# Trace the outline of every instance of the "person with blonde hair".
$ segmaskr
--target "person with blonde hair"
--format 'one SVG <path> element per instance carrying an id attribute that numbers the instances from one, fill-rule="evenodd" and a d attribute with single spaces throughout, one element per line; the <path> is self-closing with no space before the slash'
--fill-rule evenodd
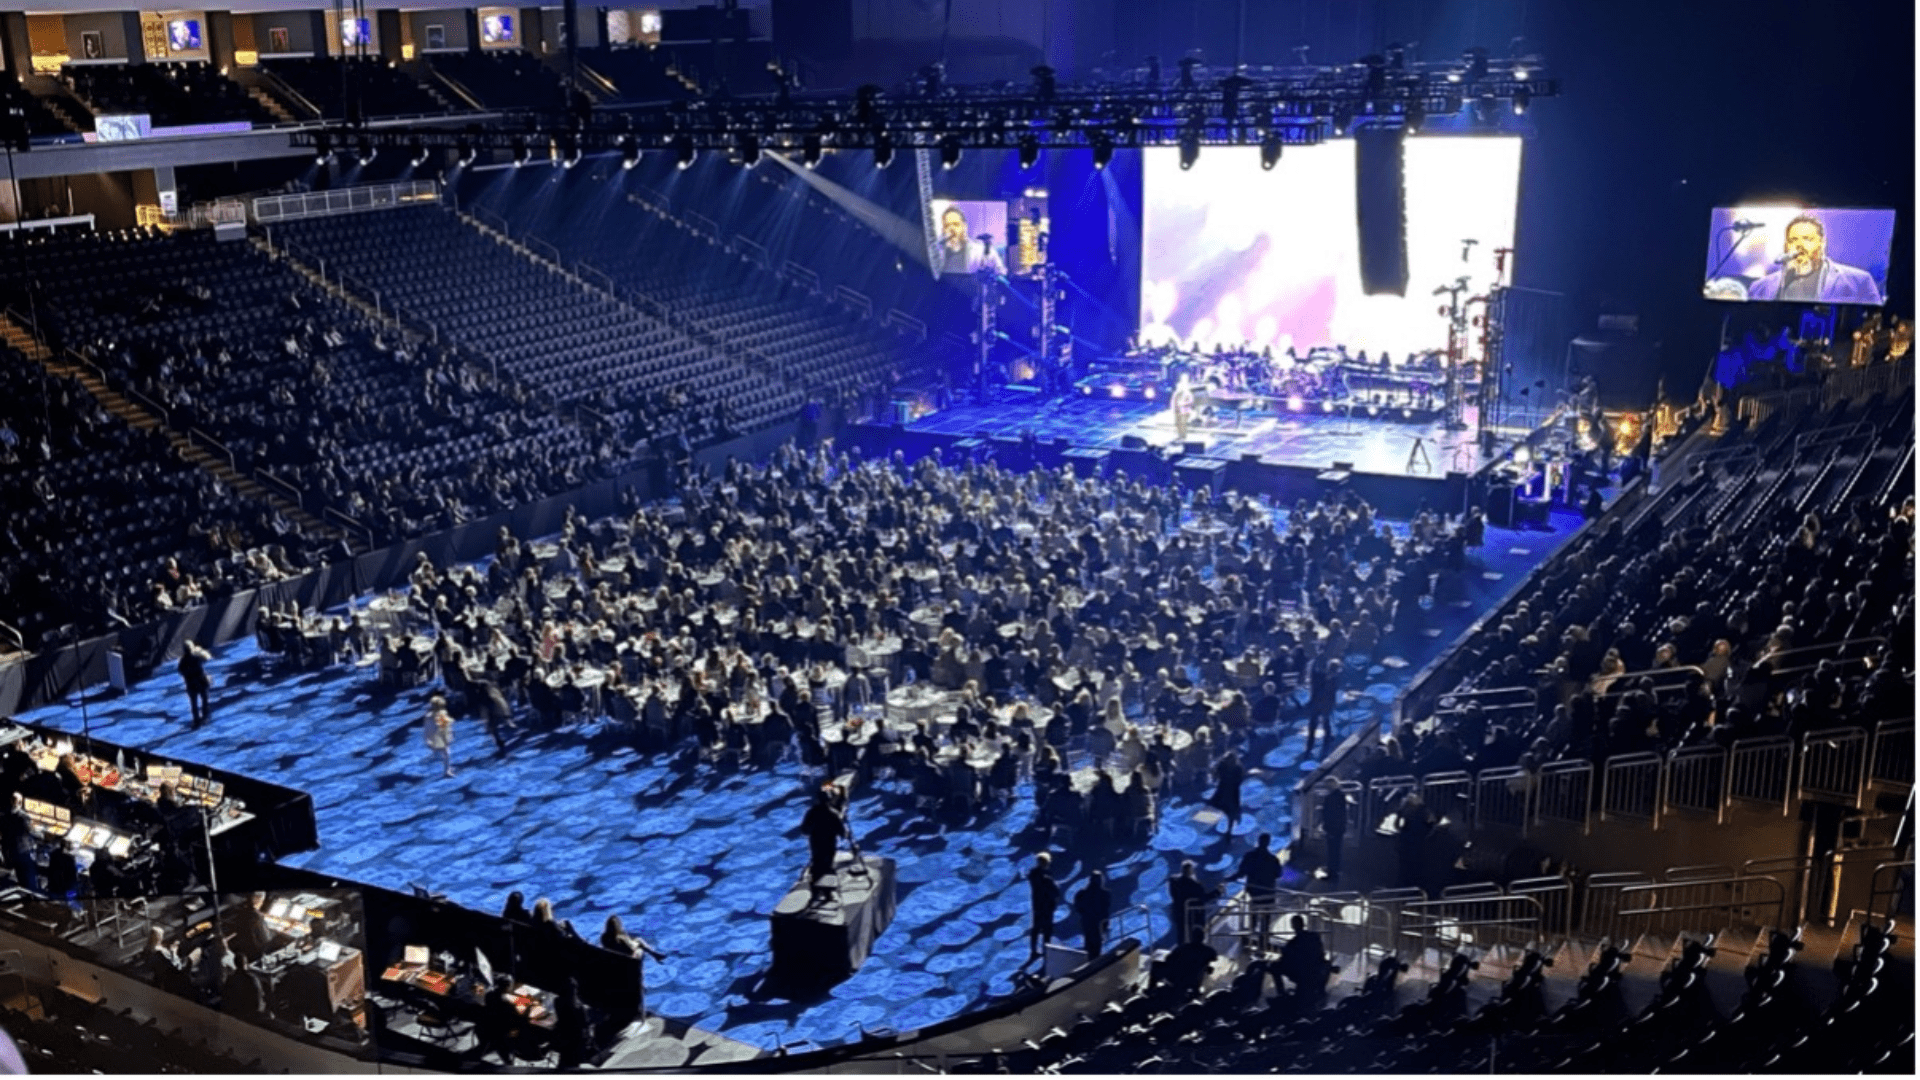
<path id="1" fill-rule="evenodd" d="M 428 712 L 424 727 L 426 745 L 442 760 L 445 777 L 454 777 L 455 771 L 451 761 L 451 750 L 453 742 L 453 719 L 447 708 L 446 699 L 436 693 L 430 699 Z"/>

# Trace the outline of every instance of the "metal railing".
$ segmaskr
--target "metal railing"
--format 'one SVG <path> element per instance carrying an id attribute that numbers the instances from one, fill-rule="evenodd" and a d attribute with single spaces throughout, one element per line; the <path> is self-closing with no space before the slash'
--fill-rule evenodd
<path id="1" fill-rule="evenodd" d="M 1717 746 L 1697 746 L 1679 749 L 1667 758 L 1664 809 L 1669 812 L 1679 810 L 1711 814 L 1717 823 L 1724 821 L 1727 802 L 1730 755 Z"/>
<path id="2" fill-rule="evenodd" d="M 354 187 L 317 192 L 257 197 L 253 202 L 253 219 L 261 223 L 379 210 L 440 201 L 440 191 L 438 183 L 430 180 Z"/>
<path id="3" fill-rule="evenodd" d="M 1398 938 L 1416 946 L 1421 950 L 1438 949 L 1450 951 L 1465 948 L 1485 949 L 1497 945 L 1527 945 L 1539 938 L 1544 922 L 1542 903 L 1533 895 L 1503 895 L 1496 890 L 1492 895 L 1444 896 L 1439 899 L 1409 902 L 1399 908 Z"/>
<path id="4" fill-rule="evenodd" d="M 1664 760 L 1658 753 L 1644 752 L 1615 756 L 1607 761 L 1602 777 L 1602 788 L 1599 812 L 1602 821 L 1620 821 L 1645 822 L 1655 829 L 1659 828 L 1663 794 Z"/>
<path id="5" fill-rule="evenodd" d="M 1507 828 L 1516 830 L 1524 837 L 1530 830 L 1534 794 L 1538 785 L 1534 774 L 1523 766 L 1484 770 L 1479 775 L 1474 792 L 1474 822 L 1476 830 L 1490 828 Z"/>
<path id="6" fill-rule="evenodd" d="M 275 489 L 304 510 L 306 501 L 303 493 L 293 485 L 280 479 L 262 467 L 254 471 L 254 478 L 258 481 Z"/>
<path id="7" fill-rule="evenodd" d="M 1867 731 L 1856 726 L 1808 732 L 1802 748 L 1799 790 L 1801 798 L 1837 800 L 1856 806 L 1864 790 L 1869 749 Z"/>
<path id="8" fill-rule="evenodd" d="M 1469 825 L 1473 822 L 1474 776 L 1465 772 L 1437 772 L 1422 778 L 1420 786 L 1421 800 L 1428 811 L 1432 813 L 1437 821 Z"/>
<path id="9" fill-rule="evenodd" d="M 1362 809 L 1361 830 L 1369 833 L 1379 830 L 1389 815 L 1397 808 L 1407 795 L 1417 792 L 1419 785 L 1418 778 L 1409 775 L 1376 778 L 1368 783 L 1365 803 Z"/>
<path id="10" fill-rule="evenodd" d="M 1793 796 L 1794 742 L 1786 736 L 1767 736 L 1737 741 L 1730 750 L 1726 784 L 1728 800 L 1778 805 L 1783 816 L 1790 812 Z"/>
<path id="11" fill-rule="evenodd" d="M 1882 723 L 1874 732 L 1872 754 L 1867 773 L 1869 785 L 1896 792 L 1912 790 L 1915 764 L 1914 723 L 1912 719 Z"/>
<path id="12" fill-rule="evenodd" d="M 1910 859 L 1902 861 L 1877 864 L 1871 878 L 1867 910 L 1870 915 L 1893 922 L 1903 914 L 1910 914 L 1913 903 L 1911 880 L 1913 876 L 1914 862 Z"/>
<path id="13" fill-rule="evenodd" d="M 1649 933 L 1670 934 L 1699 927 L 1702 915 L 1710 915 L 1709 925 L 1762 927 L 1782 925 L 1786 914 L 1786 895 L 1779 883 L 1767 877 L 1728 877 L 1693 880 L 1648 883 L 1625 886 L 1618 891 L 1618 905 L 1603 932 L 1609 937 L 1629 937 Z M 1585 926 L 1586 933 L 1595 933 L 1594 926 Z"/>
<path id="14" fill-rule="evenodd" d="M 1594 873 L 1586 880 L 1580 901 L 1577 929 L 1591 937 L 1608 936 L 1622 906 L 1622 893 L 1629 887 L 1651 883 L 1651 875 L 1637 871 Z"/>
<path id="15" fill-rule="evenodd" d="M 1539 771 L 1534 806 L 1535 823 L 1558 822 L 1580 825 L 1583 833 L 1590 832 L 1589 810 L 1591 803 L 1593 776 L 1593 763 L 1584 760 L 1559 762 L 1543 766 Z"/>
<path id="16" fill-rule="evenodd" d="M 1564 934 L 1572 931 L 1573 899 L 1573 883 L 1562 875 L 1513 880 L 1505 890 L 1508 896 L 1531 896 L 1540 906 L 1540 931 L 1544 934 Z"/>
<path id="17" fill-rule="evenodd" d="M 224 459 L 229 469 L 237 471 L 235 456 L 228 447 L 210 434 L 197 427 L 189 427 L 187 435 L 190 442 L 202 444 L 205 449 L 219 457 Z"/>

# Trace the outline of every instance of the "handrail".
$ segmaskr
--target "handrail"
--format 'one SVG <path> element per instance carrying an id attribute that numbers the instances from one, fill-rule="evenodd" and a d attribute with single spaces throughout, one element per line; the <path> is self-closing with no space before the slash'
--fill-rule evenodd
<path id="1" fill-rule="evenodd" d="M 222 443 L 211 435 L 198 427 L 190 427 L 188 431 L 189 442 L 197 440 L 206 443 L 208 449 L 216 452 L 226 458 L 229 469 L 237 471 L 237 465 L 232 451 Z"/>
<path id="2" fill-rule="evenodd" d="M 259 468 L 254 471 L 255 479 L 277 488 L 294 501 L 296 505 L 305 510 L 305 499 L 302 492 L 291 484 L 275 476 L 265 468 Z"/>
<path id="3" fill-rule="evenodd" d="M 496 230 L 504 237 L 512 238 L 512 231 L 510 223 L 501 215 L 482 204 L 476 202 L 471 208 L 471 212 L 475 219 L 490 227 L 495 227 L 488 222 L 488 217 L 498 224 Z"/>
<path id="4" fill-rule="evenodd" d="M 325 120 L 324 111 L 312 102 L 275 72 L 263 63 L 253 69 L 262 80 L 268 82 L 272 89 L 283 94 L 295 104 L 308 111 L 313 115 L 308 119 L 317 120 Z"/>
<path id="5" fill-rule="evenodd" d="M 1911 858 L 1903 861 L 1879 863 L 1874 869 L 1870 883 L 1867 913 L 1891 922 L 1896 920 L 1900 913 L 1895 907 L 1903 897 L 1910 909 L 1913 902 L 1911 887 L 1900 882 L 1898 871 L 1904 870 L 1908 878 L 1912 878 L 1914 862 Z M 1882 876 L 1888 871 L 1895 871 L 1891 885 L 1882 886 Z M 1882 896 L 1887 899 L 1888 905 L 1884 912 L 1880 912 L 1879 905 Z"/>
<path id="6" fill-rule="evenodd" d="M 340 523 L 347 529 L 350 535 L 355 532 L 360 533 L 367 542 L 369 546 L 368 550 L 374 550 L 377 546 L 372 530 L 355 519 L 332 507 L 327 507 L 323 515 Z"/>

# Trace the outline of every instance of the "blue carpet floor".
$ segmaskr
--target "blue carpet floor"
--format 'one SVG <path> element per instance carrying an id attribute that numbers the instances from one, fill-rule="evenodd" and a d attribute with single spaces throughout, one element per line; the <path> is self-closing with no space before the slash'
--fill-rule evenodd
<path id="1" fill-rule="evenodd" d="M 851 811 L 864 850 L 898 860 L 899 913 L 863 968 L 824 997 L 793 1002 L 759 990 L 769 959 L 768 915 L 806 860 L 798 826 L 805 804 L 798 765 L 746 772 L 646 757 L 578 730 L 525 737 L 501 760 L 475 723 L 462 723 L 453 752 L 458 776 L 444 779 L 421 738 L 426 690 L 395 694 L 377 687 L 366 669 L 276 674 L 249 640 L 222 649 L 214 662 L 214 720 L 190 731 L 185 698 L 170 670 L 91 708 L 91 731 L 102 739 L 258 777 L 313 794 L 322 846 L 289 862 L 392 889 L 422 883 L 473 909 L 497 910 L 510 889 L 553 899 L 557 912 L 594 937 L 607 914 L 617 914 L 672 958 L 648 967 L 649 1005 L 653 1010 L 755 1045 L 835 1044 L 881 1027 L 903 1030 L 947 1019 L 1008 993 L 1027 954 L 1025 869 L 1038 846 L 1030 791 L 1023 787 L 1014 806 L 960 828 L 938 829 L 912 813 L 910 797 L 898 790 L 859 792 Z M 1258 830 L 1291 833 L 1288 793 L 1302 766 L 1298 732 L 1252 767 L 1243 795 L 1250 820 L 1232 840 L 1198 792 L 1169 800 L 1150 845 L 1107 866 L 1117 904 L 1150 904 L 1158 933 L 1166 932 L 1166 881 L 1183 858 L 1196 858 L 1208 879 L 1229 873 Z M 1436 612 L 1435 630 L 1368 674 L 1368 685 L 1339 711 L 1341 731 L 1387 708 L 1421 666 L 1569 536 L 1578 517 L 1556 513 L 1551 533 L 1491 530 L 1468 582 L 1470 602 Z M 53 705 L 21 719 L 78 731 L 78 710 Z M 1056 855 L 1056 876 L 1072 895 L 1089 867 Z M 1069 919 L 1061 927 L 1077 946 L 1077 929 Z"/>

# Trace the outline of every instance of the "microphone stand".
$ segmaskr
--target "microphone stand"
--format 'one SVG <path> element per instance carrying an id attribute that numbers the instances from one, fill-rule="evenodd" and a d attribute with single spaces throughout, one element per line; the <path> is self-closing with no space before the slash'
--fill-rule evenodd
<path id="1" fill-rule="evenodd" d="M 1732 226 L 1725 226 L 1720 231 L 1722 235 L 1728 232 L 1739 232 L 1740 234 L 1708 275 L 1709 282 L 1719 277 L 1722 269 L 1745 241 L 1755 230 L 1740 230 Z"/>

